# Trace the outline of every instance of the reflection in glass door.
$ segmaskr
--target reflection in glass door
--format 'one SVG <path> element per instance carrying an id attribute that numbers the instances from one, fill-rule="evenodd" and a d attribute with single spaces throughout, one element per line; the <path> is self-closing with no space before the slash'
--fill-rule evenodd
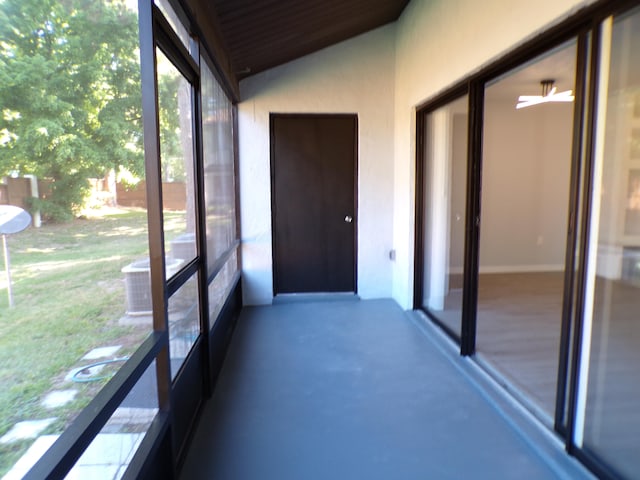
<path id="1" fill-rule="evenodd" d="M 421 306 L 441 323 L 450 333 L 459 338 L 461 326 L 465 230 L 468 109 L 468 97 L 466 95 L 424 116 L 424 128 L 425 150 L 419 170 L 422 176 L 424 213 L 422 220 L 423 228 L 422 235 L 424 259 L 421 272 Z"/>
<path id="2" fill-rule="evenodd" d="M 576 65 L 576 41 L 571 41 L 503 76 L 485 88 L 480 239 L 476 343 L 478 356 L 519 396 L 542 418 L 551 423 L 554 413 L 563 305 L 565 257 L 570 190 L 573 130 L 573 94 Z"/>
<path id="3" fill-rule="evenodd" d="M 640 411 L 638 404 L 640 393 L 640 109 L 640 8 L 605 22 L 602 31 L 598 100 L 593 181 L 584 302 L 583 329 L 575 434 L 575 444 L 586 452 L 599 458 L 618 474 L 630 478 L 637 478 L 640 471 Z"/>

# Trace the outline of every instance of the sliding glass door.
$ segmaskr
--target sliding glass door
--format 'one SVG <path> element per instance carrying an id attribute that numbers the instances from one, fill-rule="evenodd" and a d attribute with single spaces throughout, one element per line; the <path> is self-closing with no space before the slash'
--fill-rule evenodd
<path id="1" fill-rule="evenodd" d="M 640 2 L 601 2 L 578 21 L 568 22 L 563 38 L 558 28 L 544 45 L 543 35 L 466 79 L 417 111 L 416 213 L 416 256 L 414 304 L 459 342 L 462 354 L 469 355 L 543 422 L 565 437 L 567 449 L 581 460 L 600 478 L 639 478 L 640 412 L 637 401 L 640 391 L 640 123 Z"/>
<path id="2" fill-rule="evenodd" d="M 531 407 L 550 423 L 554 415 L 559 350 L 563 311 L 563 301 L 571 176 L 576 55 L 577 41 L 571 40 L 492 81 L 485 88 L 484 108 L 477 320 L 477 354 L 509 387 L 515 394 L 532 403 Z"/>
<path id="3" fill-rule="evenodd" d="M 468 96 L 466 95 L 424 116 L 422 125 L 424 138 L 423 160 L 418 168 L 421 182 L 420 194 L 423 200 L 424 210 L 420 212 L 422 227 L 421 238 L 423 258 L 416 275 L 419 286 L 419 306 L 439 322 L 453 337 L 460 338 L 462 311 L 462 297 L 465 235 L 468 109 Z"/>
<path id="4" fill-rule="evenodd" d="M 575 429 L 575 444 L 588 454 L 601 459 L 617 474 L 636 479 L 640 468 L 640 411 L 637 406 L 640 395 L 640 197 L 640 45 L 640 7 L 632 11 L 605 21 L 600 32 L 600 76 L 598 80 L 598 114 L 595 124 L 594 159 L 586 264 L 582 337 L 577 394 Z"/>

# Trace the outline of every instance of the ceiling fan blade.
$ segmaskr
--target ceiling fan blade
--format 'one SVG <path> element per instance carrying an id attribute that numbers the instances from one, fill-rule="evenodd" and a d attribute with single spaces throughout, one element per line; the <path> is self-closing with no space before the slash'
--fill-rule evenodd
<path id="1" fill-rule="evenodd" d="M 516 106 L 516 109 L 519 109 L 535 105 L 546 102 L 545 97 L 538 96 L 538 98 L 533 99 L 519 102 Z"/>
<path id="2" fill-rule="evenodd" d="M 556 92 L 555 86 L 546 96 L 522 95 L 518 97 L 518 102 L 516 105 L 516 110 L 543 103 L 560 102 L 573 102 L 575 97 L 574 96 L 572 90 L 568 90 L 560 92 Z"/>
<path id="3" fill-rule="evenodd" d="M 572 90 L 568 90 L 561 92 L 557 93 L 552 96 L 549 97 L 549 101 L 558 102 L 570 102 L 574 100 L 574 97 L 572 93 Z"/>
<path id="4" fill-rule="evenodd" d="M 536 100 L 544 97 L 540 96 L 541 95 L 521 95 L 518 97 L 518 101 L 522 101 L 520 102 L 527 101 Z"/>
<path id="5" fill-rule="evenodd" d="M 573 96 L 572 93 L 573 93 L 572 90 L 567 90 L 565 91 L 556 93 L 554 96 L 558 97 L 565 96 Z"/>

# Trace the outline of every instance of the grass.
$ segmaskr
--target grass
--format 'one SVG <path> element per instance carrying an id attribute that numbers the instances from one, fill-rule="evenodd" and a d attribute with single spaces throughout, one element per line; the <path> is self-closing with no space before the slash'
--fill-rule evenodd
<path id="1" fill-rule="evenodd" d="M 92 383 L 74 383 L 64 380 L 65 375 L 73 368 L 86 365 L 81 359 L 90 349 L 108 345 L 124 345 L 118 356 L 131 354 L 150 331 L 150 327 L 120 326 L 117 321 L 124 315 L 126 304 L 124 278 L 121 269 L 132 261 L 148 255 L 146 211 L 130 209 L 111 209 L 64 224 L 32 228 L 8 237 L 11 265 L 14 307 L 9 308 L 6 277 L 0 272 L 0 395 L 0 437 L 19 421 L 54 417 L 58 420 L 44 433 L 60 433 L 108 380 Z M 0 478 L 4 475 L 33 441 L 0 445 Z M 69 388 L 79 390 L 76 399 L 68 405 L 51 410 L 40 405 L 42 399 L 48 391 Z M 169 236 L 184 231 L 183 214 L 168 214 L 166 226 L 170 226 Z"/>

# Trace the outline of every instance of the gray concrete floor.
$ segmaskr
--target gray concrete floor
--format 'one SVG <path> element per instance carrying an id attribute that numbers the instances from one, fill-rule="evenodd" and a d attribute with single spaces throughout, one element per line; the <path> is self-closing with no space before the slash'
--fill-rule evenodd
<path id="1" fill-rule="evenodd" d="M 561 443 L 494 386 L 470 360 L 458 357 L 439 331 L 413 312 L 404 312 L 391 300 L 295 303 L 244 308 L 213 398 L 207 403 L 182 470 L 182 479 L 227 479 L 231 480 L 260 479 L 514 479 L 591 478 L 578 462 L 564 453 Z"/>

